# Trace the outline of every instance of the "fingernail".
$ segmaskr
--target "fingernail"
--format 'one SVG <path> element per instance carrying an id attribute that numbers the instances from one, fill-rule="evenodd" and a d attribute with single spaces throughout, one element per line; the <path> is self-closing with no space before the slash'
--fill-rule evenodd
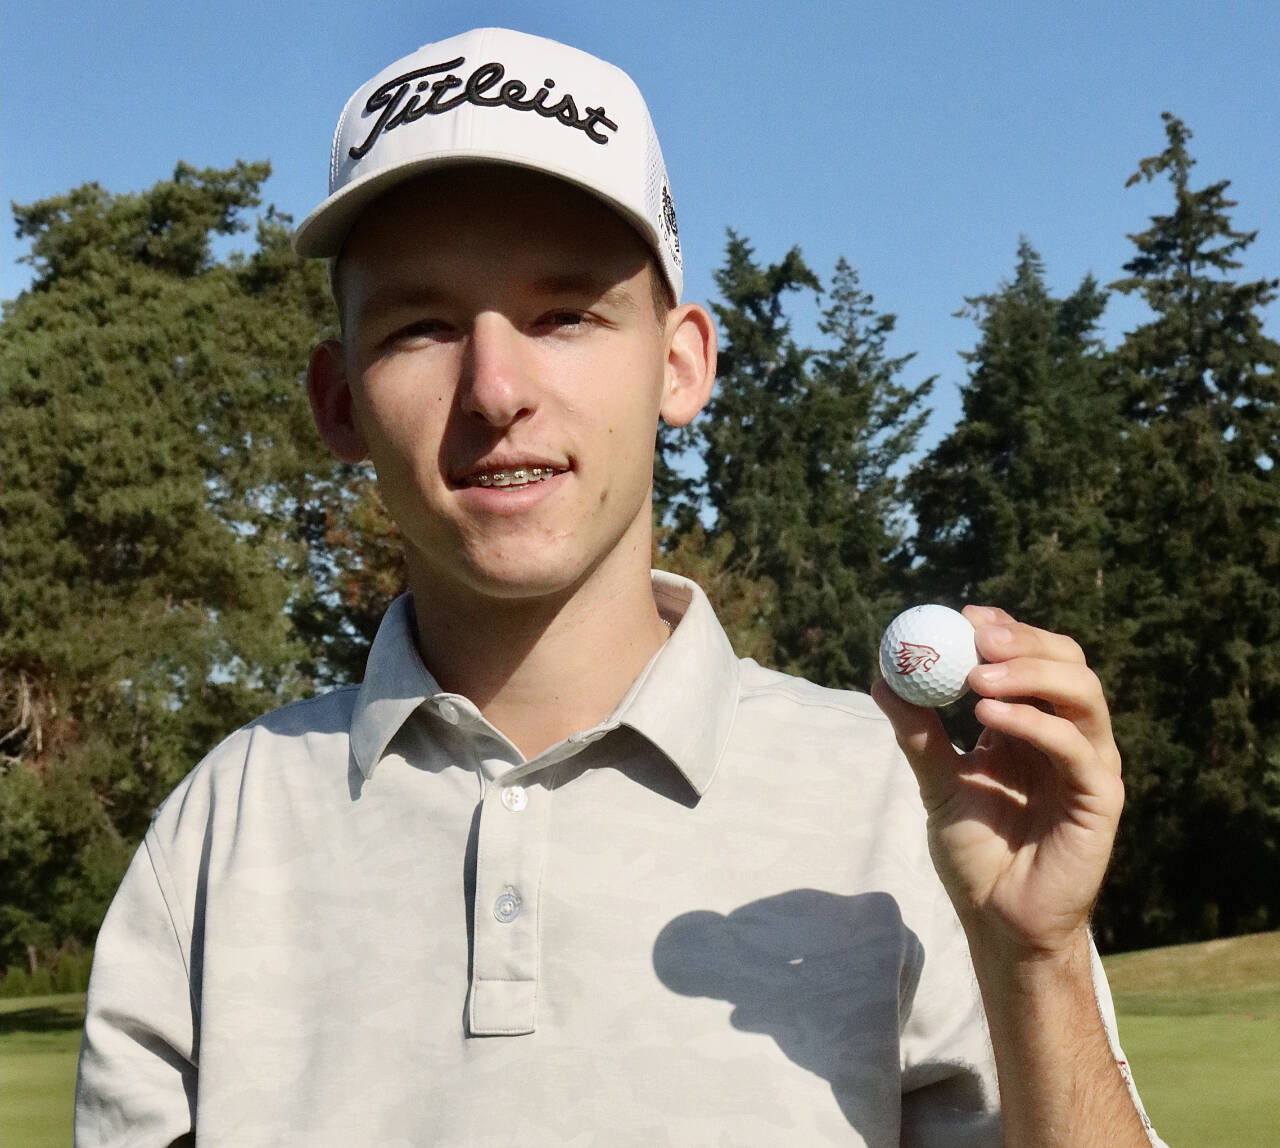
<path id="1" fill-rule="evenodd" d="M 1013 636 L 1011 630 L 1005 627 L 989 627 L 985 629 L 985 635 L 990 642 L 996 645 L 1006 645 L 1012 641 Z"/>
<path id="2" fill-rule="evenodd" d="M 979 667 L 975 672 L 976 676 L 981 683 L 989 685 L 994 684 L 1006 677 L 1008 672 L 1007 667 L 1001 664 L 993 664 Z"/>

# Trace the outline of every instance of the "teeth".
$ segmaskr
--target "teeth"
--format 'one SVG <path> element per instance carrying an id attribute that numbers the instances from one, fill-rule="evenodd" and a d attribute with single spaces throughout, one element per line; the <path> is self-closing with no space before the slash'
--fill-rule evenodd
<path id="1" fill-rule="evenodd" d="M 469 480 L 471 484 L 486 487 L 517 487 L 544 480 L 553 476 L 558 472 L 552 467 L 529 467 L 527 468 L 515 468 L 510 471 L 501 471 L 476 475 Z"/>

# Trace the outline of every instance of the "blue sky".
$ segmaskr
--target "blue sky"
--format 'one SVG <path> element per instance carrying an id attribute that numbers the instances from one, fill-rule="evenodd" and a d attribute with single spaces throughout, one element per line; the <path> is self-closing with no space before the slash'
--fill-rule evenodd
<path id="1" fill-rule="evenodd" d="M 855 265 L 879 309 L 899 316 L 891 353 L 918 353 L 903 381 L 938 375 L 930 442 L 954 423 L 973 324 L 953 315 L 966 296 L 991 291 L 1010 275 L 1020 234 L 1028 237 L 1044 258 L 1051 288 L 1068 293 L 1089 271 L 1104 283 L 1117 277 L 1132 249 L 1125 237 L 1170 203 L 1165 186 L 1123 188 L 1139 159 L 1164 146 L 1160 112 L 1171 109 L 1192 127 L 1197 184 L 1230 178 L 1238 227 L 1261 229 L 1243 274 L 1280 276 L 1280 173 L 1275 126 L 1280 120 L 1280 5 L 1271 2 L 941 3 L 698 3 L 516 3 L 352 4 L 133 0 L 28 3 L 4 0 L 0 53 L 0 186 L 6 199 L 25 204 L 93 179 L 114 191 L 138 190 L 168 176 L 179 158 L 199 166 L 229 166 L 236 158 L 272 160 L 266 199 L 300 220 L 322 196 L 332 126 L 349 93 L 378 69 L 421 44 L 481 24 L 505 25 L 567 41 L 619 64 L 635 77 L 648 98 L 671 174 L 688 270 L 686 297 L 709 300 L 728 226 L 751 239 L 761 259 L 776 259 L 795 243 L 824 278 L 841 254 Z M 12 298 L 27 282 L 11 226 L 0 249 L 0 297 Z M 1136 305 L 1115 299 L 1105 321 L 1112 341 L 1141 316 Z"/>

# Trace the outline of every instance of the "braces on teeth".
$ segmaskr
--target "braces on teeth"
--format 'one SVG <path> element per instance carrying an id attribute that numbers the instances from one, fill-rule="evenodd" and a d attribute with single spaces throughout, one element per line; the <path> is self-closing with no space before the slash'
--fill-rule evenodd
<path id="1" fill-rule="evenodd" d="M 510 472 L 503 471 L 475 476 L 472 480 L 475 484 L 485 487 L 502 487 L 527 484 L 547 479 L 557 473 L 552 467 L 516 468 Z"/>

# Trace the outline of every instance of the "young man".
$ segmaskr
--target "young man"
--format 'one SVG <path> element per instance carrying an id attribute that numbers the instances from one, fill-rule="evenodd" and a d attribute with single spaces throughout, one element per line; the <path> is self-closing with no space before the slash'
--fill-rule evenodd
<path id="1" fill-rule="evenodd" d="M 605 1144 L 1136 1145 L 1150 1142 L 1122 1069 L 1087 928 L 1123 801 L 1118 759 L 1101 690 L 1074 643 L 986 608 L 969 608 L 987 664 L 972 676 L 988 731 L 975 754 L 958 756 L 934 716 L 876 690 L 879 705 L 737 661 L 698 587 L 649 570 L 654 426 L 691 420 L 707 400 L 715 374 L 715 327 L 702 307 L 681 303 L 680 245 L 662 158 L 641 95 L 621 72 L 572 48 L 507 31 L 483 30 L 425 47 L 374 77 L 348 102 L 335 137 L 329 196 L 298 231 L 299 252 L 330 258 L 343 338 L 315 349 L 307 380 L 320 434 L 341 459 L 370 459 L 404 539 L 411 592 L 388 611 L 363 684 L 268 715 L 220 745 L 160 809 L 100 933 L 76 1102 L 79 1144 Z"/>

